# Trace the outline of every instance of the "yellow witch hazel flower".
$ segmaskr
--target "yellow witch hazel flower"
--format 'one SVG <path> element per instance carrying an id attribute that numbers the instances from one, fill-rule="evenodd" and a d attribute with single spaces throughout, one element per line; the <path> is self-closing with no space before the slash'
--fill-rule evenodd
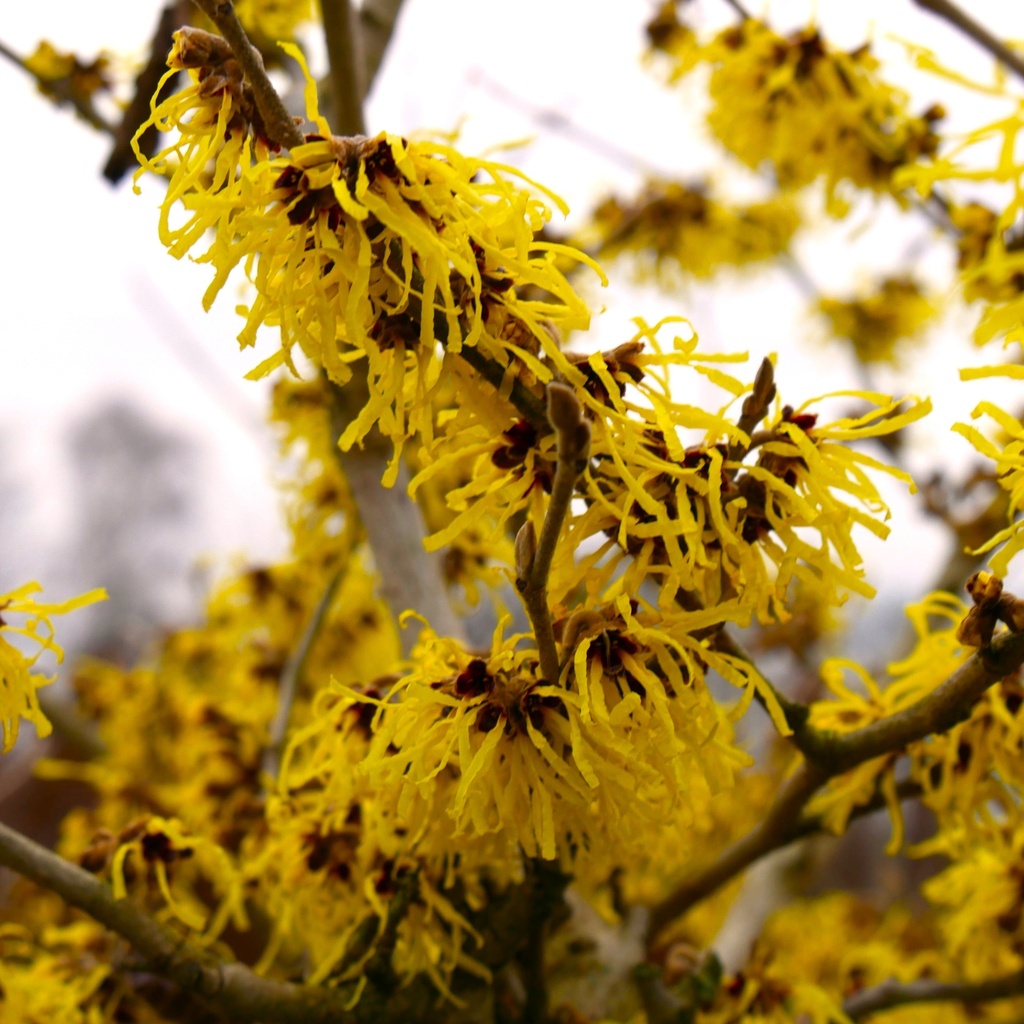
<path id="1" fill-rule="evenodd" d="M 848 207 L 837 191 L 842 182 L 881 193 L 893 193 L 892 175 L 896 169 L 936 150 L 939 141 L 933 127 L 944 113 L 936 106 L 915 117 L 908 112 L 906 95 L 878 78 L 879 63 L 866 45 L 850 52 L 834 51 L 813 26 L 783 38 L 757 19 L 747 19 L 739 26 L 726 30 L 707 45 L 702 58 L 713 66 L 709 89 L 713 106 L 708 118 L 711 129 L 724 146 L 753 169 L 769 164 L 781 188 L 797 188 L 824 177 L 830 213 L 842 216 Z"/>
<path id="2" fill-rule="evenodd" d="M 54 680 L 35 670 L 35 666 L 41 656 L 48 651 L 59 662 L 63 660 L 63 649 L 55 642 L 51 618 L 91 604 L 106 597 L 104 590 L 95 590 L 67 601 L 55 603 L 40 603 L 32 596 L 42 589 L 38 583 L 28 583 L 0 597 L 0 724 L 3 730 L 3 753 L 9 752 L 17 740 L 21 719 L 30 722 L 42 738 L 50 734 L 51 726 L 40 706 L 37 691 Z M 14 636 L 20 636 L 37 648 L 29 655 L 10 642 Z"/>
<path id="3" fill-rule="evenodd" d="M 541 678 L 537 653 L 519 636 L 505 638 L 500 624 L 488 655 L 475 655 L 442 638 L 425 640 L 412 667 L 379 703 L 363 768 L 379 793 L 398 792 L 396 813 L 422 851 L 445 857 L 453 842 L 489 837 L 512 863 L 522 854 L 570 864 L 578 854 L 602 861 L 623 847 L 639 849 L 674 809 L 685 804 L 692 786 L 721 789 L 748 760 L 728 743 L 729 729 L 704 686 L 703 665 L 695 656 L 669 650 L 668 641 L 639 625 L 626 604 L 620 616 L 586 624 L 590 635 L 575 642 L 573 658 L 558 682 Z"/>
<path id="4" fill-rule="evenodd" d="M 984 554 L 1004 545 L 989 561 L 992 569 L 997 576 L 1004 577 L 1008 574 L 1009 563 L 1024 547 L 1024 522 L 1017 517 L 1024 508 L 1024 424 L 1014 416 L 990 402 L 981 402 L 972 412 L 973 420 L 987 415 L 1002 429 L 1001 443 L 988 439 L 975 427 L 962 423 L 954 425 L 953 430 L 965 437 L 980 453 L 993 461 L 998 482 L 1009 495 L 1009 524 L 972 553 Z"/>
<path id="5" fill-rule="evenodd" d="M 313 13 L 311 0 L 235 0 L 235 8 L 242 25 L 250 36 L 271 41 L 294 38 L 298 27 L 312 17 Z"/>
<path id="6" fill-rule="evenodd" d="M 902 342 L 918 338 L 937 312 L 936 304 L 925 294 L 920 283 L 908 276 L 885 277 L 862 294 L 846 298 L 821 297 L 816 308 L 829 322 L 834 334 L 850 343 L 858 360 L 865 364 L 897 361 L 897 346 Z"/>
<path id="7" fill-rule="evenodd" d="M 711 276 L 723 266 L 743 266 L 767 260 L 786 251 L 801 221 L 795 205 L 787 198 L 775 198 L 743 206 L 732 206 L 709 195 L 707 186 L 665 181 L 650 181 L 634 200 L 623 202 L 612 196 L 596 207 L 589 233 L 597 236 L 597 254 L 606 259 L 628 252 L 638 256 L 640 276 L 652 276 L 669 286 L 680 273 L 701 278 Z"/>
<path id="8" fill-rule="evenodd" d="M 897 713 L 937 689 L 973 652 L 956 637 L 957 627 L 966 612 L 966 605 L 953 595 L 938 592 L 906 610 L 917 638 L 916 646 L 907 657 L 888 666 L 888 681 L 881 686 L 865 668 L 847 659 L 829 659 L 821 667 L 821 679 L 833 698 L 811 704 L 809 723 L 818 730 L 842 733 L 859 729 Z M 808 805 L 808 812 L 821 815 L 825 827 L 838 834 L 844 831 L 851 814 L 881 792 L 892 819 L 893 831 L 886 851 L 895 854 L 903 845 L 903 819 L 894 770 L 896 761 L 908 751 L 898 748 L 885 756 L 868 761 L 832 780 Z M 931 739 L 911 747 L 918 758 L 928 759 Z M 945 621 L 945 627 L 934 624 Z M 851 675 L 854 684 L 846 682 Z"/>
<path id="9" fill-rule="evenodd" d="M 869 473 L 883 471 L 914 487 L 910 476 L 852 447 L 846 442 L 889 434 L 928 414 L 931 402 L 912 398 L 901 411 L 899 400 L 874 392 L 846 392 L 816 397 L 795 408 L 777 401 L 770 416 L 767 409 L 775 392 L 770 364 L 761 368 L 758 401 L 733 421 L 728 410 L 750 387 L 715 368 L 697 350 L 697 339 L 675 339 L 672 352 L 659 350 L 655 329 L 643 325 L 631 344 L 609 353 L 595 353 L 575 365 L 587 375 L 584 397 L 593 414 L 592 464 L 583 478 L 590 506 L 573 521 L 581 536 L 610 538 L 587 566 L 608 555 L 595 576 L 607 580 L 622 565 L 627 588 L 649 577 L 660 582 L 662 607 L 670 606 L 683 590 L 705 607 L 721 609 L 724 621 L 746 622 L 753 613 L 763 622 L 785 617 L 786 591 L 794 577 L 821 581 L 824 599 L 841 604 L 843 590 L 871 595 L 852 534 L 854 524 L 884 538 L 887 510 Z M 674 402 L 663 370 L 674 363 L 698 372 L 727 394 L 728 401 L 715 413 Z M 835 397 L 867 402 L 868 412 L 821 423 L 816 408 Z M 626 385 L 634 385 L 646 400 L 645 406 L 633 400 Z"/>
<path id="10" fill-rule="evenodd" d="M 994 120 L 962 135 L 955 144 L 922 156 L 927 158 L 899 169 L 897 184 L 915 188 L 920 195 L 929 196 L 942 185 L 941 203 L 949 208 L 950 221 L 959 234 L 957 243 L 964 298 L 969 302 L 980 300 L 984 303 L 982 315 L 974 334 L 979 346 L 999 337 L 1010 343 L 1024 344 L 1024 239 L 1019 226 L 1024 205 L 1024 164 L 1020 156 L 1020 141 L 1024 120 L 1024 100 L 1000 72 L 989 82 L 972 80 L 941 65 L 935 55 L 921 47 L 909 47 L 917 65 L 991 101 L 1003 101 L 1010 109 Z M 961 372 L 964 379 L 996 375 L 1020 378 L 1024 372 L 1018 365 Z M 986 204 L 977 201 L 975 193 L 963 197 L 958 189 L 965 185 L 986 187 Z"/>
<path id="11" fill-rule="evenodd" d="M 383 134 L 374 138 L 333 136 L 318 110 L 312 81 L 307 87 L 307 116 L 317 129 L 287 155 L 269 160 L 264 146 L 237 141 L 237 132 L 220 144 L 248 92 L 228 60 L 222 60 L 219 44 L 210 44 L 211 61 L 198 67 L 189 59 L 195 85 L 157 107 L 150 122 L 181 134 L 172 147 L 180 161 L 163 205 L 164 243 L 179 257 L 194 248 L 208 231 L 213 235 L 199 261 L 212 264 L 216 274 L 204 300 L 208 307 L 239 264 L 256 290 L 239 341 L 251 346 L 264 325 L 279 328 L 281 348 L 250 374 L 260 377 L 281 364 L 291 365 L 295 345 L 339 385 L 351 379 L 353 362 L 362 361 L 370 398 L 340 438 L 345 449 L 361 440 L 374 423 L 400 447 L 413 430 L 431 438 L 430 394 L 440 378 L 439 343 L 455 354 L 472 347 L 503 367 L 522 362 L 519 372 L 551 378 L 537 354 L 558 358 L 554 331 L 587 327 L 590 314 L 555 262 L 560 255 L 594 265 L 584 254 L 538 237 L 554 208 L 567 212 L 560 199 L 503 165 L 465 157 L 450 147 Z M 181 226 L 169 228 L 169 216 L 180 200 L 187 214 Z M 171 60 L 180 64 L 191 37 L 180 34 Z M 391 462 L 387 482 L 397 475 L 397 462 Z M 258 141 L 261 125 L 248 118 Z M 285 51 L 301 61 L 299 50 L 287 46 Z M 206 85 L 218 74 L 224 85 Z M 164 167 L 165 155 L 148 166 Z M 516 371 L 506 373 L 511 388 Z"/>

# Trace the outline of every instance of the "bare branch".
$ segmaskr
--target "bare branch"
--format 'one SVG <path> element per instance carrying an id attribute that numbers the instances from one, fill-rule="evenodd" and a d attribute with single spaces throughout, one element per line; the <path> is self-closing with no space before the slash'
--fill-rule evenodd
<path id="1" fill-rule="evenodd" d="M 278 145 L 290 149 L 303 144 L 305 139 L 274 88 L 267 75 L 261 55 L 249 40 L 236 14 L 231 0 L 193 0 L 217 27 L 238 60 L 253 90 L 254 97 L 269 138 Z"/>
<path id="2" fill-rule="evenodd" d="M 949 23 L 988 52 L 997 60 L 1009 68 L 1019 77 L 1024 78 L 1024 58 L 960 8 L 950 0 L 912 0 L 915 4 Z"/>
<path id="3" fill-rule="evenodd" d="M 908 708 L 871 725 L 845 734 L 817 731 L 804 726 L 793 734 L 808 760 L 783 788 L 763 822 L 722 854 L 717 861 L 683 884 L 652 911 L 649 938 L 653 940 L 662 928 L 765 855 L 808 833 L 813 826 L 801 813 L 809 798 L 831 778 L 874 758 L 902 750 L 908 744 L 932 734 L 945 732 L 968 717 L 973 706 L 989 687 L 1024 664 L 1024 634 L 1004 633 L 989 646 L 975 654 L 937 689 Z"/>
<path id="4" fill-rule="evenodd" d="M 152 104 L 158 100 L 156 93 L 158 85 L 167 68 L 167 55 L 173 43 L 173 32 L 187 21 L 188 0 L 175 0 L 163 8 L 151 40 L 149 58 L 136 77 L 133 94 L 120 122 L 113 130 L 114 145 L 102 173 L 111 184 L 116 184 L 130 168 L 136 167 L 138 162 L 132 147 L 132 141 L 141 125 L 148 119 Z M 151 125 L 138 140 L 139 150 L 149 158 L 155 153 L 160 133 Z M 164 85 L 168 93 L 175 86 L 173 77 Z"/>
<path id="5" fill-rule="evenodd" d="M 0 863 L 58 895 L 128 941 L 146 959 L 149 969 L 238 1021 L 282 1020 L 342 1024 L 358 1021 L 361 1017 L 343 1008 L 352 995 L 345 989 L 313 989 L 291 984 L 267 981 L 240 964 L 221 961 L 206 952 L 195 949 L 128 901 L 115 899 L 110 888 L 92 875 L 4 825 L 0 823 Z"/>
<path id="6" fill-rule="evenodd" d="M 366 130 L 363 109 L 365 91 L 361 39 L 361 35 L 350 0 L 320 0 L 329 64 L 329 80 L 331 88 L 333 127 L 338 134 L 349 136 L 364 136 Z"/>
<path id="7" fill-rule="evenodd" d="M 1024 971 L 1019 971 L 1002 977 L 974 983 L 960 982 L 942 982 L 928 979 L 905 983 L 890 980 L 859 992 L 844 1001 L 843 1010 L 848 1017 L 856 1021 L 893 1007 L 926 1002 L 958 1002 L 966 1004 L 973 1004 L 1009 998 L 1024 995 Z"/>
<path id="8" fill-rule="evenodd" d="M 399 16 L 402 0 L 364 0 L 359 9 L 359 27 L 361 38 L 364 96 L 368 94 L 375 80 Z"/>
<path id="9" fill-rule="evenodd" d="M 353 494 L 381 582 L 382 595 L 396 620 L 405 610 L 412 610 L 425 617 L 439 635 L 462 639 L 465 631 L 449 603 L 440 554 L 424 550 L 423 539 L 427 532 L 422 513 L 408 493 L 409 475 L 404 463 L 400 465 L 397 481 L 391 489 L 383 488 L 381 479 L 388 461 L 393 455 L 393 444 L 374 427 L 360 446 L 344 451 L 335 446 L 336 456 Z M 336 442 L 348 422 L 367 400 L 367 381 L 354 377 L 343 389 L 331 384 L 333 432 Z M 416 630 L 400 630 L 403 655 L 408 656 L 416 639 Z"/>
<path id="10" fill-rule="evenodd" d="M 310 652 L 319 634 L 344 572 L 344 566 L 333 573 L 311 616 L 306 628 L 297 646 L 290 655 L 282 671 L 278 691 L 278 709 L 270 726 L 268 742 L 262 757 L 262 771 L 272 779 L 277 779 L 292 709 Z"/>
<path id="11" fill-rule="evenodd" d="M 529 543 L 522 531 L 534 531 L 531 523 L 524 524 L 516 543 L 517 565 L 517 587 L 532 625 L 537 642 L 543 676 L 550 683 L 557 683 L 560 675 L 560 665 L 548 602 L 547 585 L 554 553 L 561 530 L 569 511 L 577 480 L 585 467 L 590 445 L 590 429 L 582 417 L 582 407 L 571 388 L 564 384 L 552 383 L 547 388 L 549 422 L 557 434 L 557 464 L 550 498 L 539 538 L 535 543 Z"/>
<path id="12" fill-rule="evenodd" d="M 820 769 L 805 764 L 783 787 L 764 819 L 754 830 L 727 850 L 710 866 L 680 886 L 651 912 L 647 937 L 651 942 L 664 927 L 740 873 L 757 860 L 790 842 L 801 820 L 803 809 L 809 799 L 828 778 Z"/>
<path id="13" fill-rule="evenodd" d="M 991 685 L 1013 672 L 1024 662 L 1024 634 L 1003 633 L 989 647 L 978 651 L 934 691 L 903 710 L 870 725 L 848 733 L 835 733 L 804 729 L 799 747 L 808 759 L 828 772 L 829 777 L 847 771 L 868 760 L 897 751 L 929 735 L 945 732 L 968 717 L 974 705 Z"/>

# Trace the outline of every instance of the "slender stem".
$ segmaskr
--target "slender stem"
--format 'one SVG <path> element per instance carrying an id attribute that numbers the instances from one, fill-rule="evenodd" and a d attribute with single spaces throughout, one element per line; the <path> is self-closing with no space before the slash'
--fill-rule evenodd
<path id="1" fill-rule="evenodd" d="M 248 38 L 230 0 L 193 0 L 215 25 L 231 48 L 252 88 L 254 97 L 269 138 L 278 145 L 291 149 L 303 144 L 305 139 L 274 88 L 267 75 L 261 55 Z"/>
<path id="2" fill-rule="evenodd" d="M 751 20 L 752 17 L 739 0 L 723 0 L 730 7 L 744 20 Z"/>
<path id="3" fill-rule="evenodd" d="M 83 717 L 77 710 L 72 700 L 59 697 L 51 697 L 45 690 L 38 694 L 41 709 L 53 728 L 53 735 L 64 741 L 74 754 L 90 760 L 100 757 L 106 753 L 106 748 L 93 722 Z"/>
<path id="4" fill-rule="evenodd" d="M 548 386 L 548 418 L 557 435 L 557 460 L 551 495 L 538 540 L 535 545 L 530 541 L 528 552 L 523 553 L 523 545 L 517 540 L 517 586 L 533 628 L 538 647 L 542 674 L 549 683 L 556 683 L 560 675 L 560 666 L 547 595 L 547 584 L 555 551 L 562 527 L 569 512 L 577 480 L 585 466 L 590 440 L 590 430 L 582 418 L 582 407 L 571 388 L 563 384 L 553 383 Z M 532 531 L 532 524 L 527 523 L 523 530 Z"/>
<path id="5" fill-rule="evenodd" d="M 745 661 L 754 667 L 761 679 L 781 708 L 788 724 L 793 731 L 793 739 L 800 750 L 800 739 L 806 729 L 806 724 L 809 713 L 807 705 L 789 699 L 758 669 L 754 658 L 736 639 L 726 627 L 717 631 L 712 642 L 717 650 Z M 767 711 L 767 699 L 755 689 L 755 699 Z"/>
<path id="6" fill-rule="evenodd" d="M 855 1022 L 892 1007 L 927 1002 L 958 1002 L 966 1004 L 973 1004 L 1015 997 L 1024 994 L 1024 971 L 1018 971 L 1011 974 L 981 982 L 943 982 L 927 979 L 906 983 L 890 980 L 859 992 L 845 1000 L 842 1011 Z"/>
<path id="7" fill-rule="evenodd" d="M 331 88 L 334 129 L 338 134 L 349 136 L 365 135 L 366 130 L 363 109 L 365 89 L 363 79 L 363 64 L 360 29 L 352 8 L 351 0 L 320 0 L 329 64 L 329 79 Z"/>
<path id="8" fill-rule="evenodd" d="M 997 60 L 1009 68 L 1019 77 L 1024 78 L 1024 57 L 1010 47 L 950 0 L 912 0 L 916 5 L 942 19 L 948 22 L 988 52 Z"/>
<path id="9" fill-rule="evenodd" d="M 551 427 L 546 415 L 544 402 L 518 378 L 513 381 L 509 401 L 523 418 L 533 425 L 541 436 L 551 433 Z M 497 390 L 501 388 L 506 372 L 506 367 L 494 359 L 485 355 L 475 346 L 463 345 L 457 356 L 464 361 Z"/>
<path id="10" fill-rule="evenodd" d="M 405 918 L 410 907 L 419 894 L 418 876 L 417 872 L 411 872 L 398 880 L 396 893 L 389 902 L 383 929 L 374 946 L 373 952 L 364 968 L 365 974 L 379 986 L 385 988 L 394 988 L 398 983 L 398 977 L 394 969 L 393 961 L 400 925 Z"/>
<path id="11" fill-rule="evenodd" d="M 297 646 L 291 653 L 282 671 L 279 686 L 277 712 L 270 726 L 268 742 L 262 757 L 262 771 L 271 779 L 277 779 L 292 709 L 305 669 L 311 651 L 319 634 L 344 572 L 343 566 L 332 574 Z"/>

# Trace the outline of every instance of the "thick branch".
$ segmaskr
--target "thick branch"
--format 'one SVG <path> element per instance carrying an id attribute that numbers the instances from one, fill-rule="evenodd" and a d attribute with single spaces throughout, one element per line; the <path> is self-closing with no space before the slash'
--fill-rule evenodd
<path id="1" fill-rule="evenodd" d="M 902 750 L 906 745 L 936 733 L 943 733 L 968 717 L 975 703 L 990 686 L 1019 668 L 1024 661 L 1024 634 L 1004 634 L 991 645 L 975 654 L 933 692 L 910 707 L 876 723 L 846 734 L 820 732 L 806 727 L 794 732 L 808 760 L 784 788 L 763 823 L 723 853 L 715 863 L 684 883 L 652 912 L 649 936 L 652 940 L 662 928 L 762 857 L 813 830 L 812 819 L 803 818 L 802 810 L 812 795 L 831 778 L 876 757 Z"/>
<path id="2" fill-rule="evenodd" d="M 806 729 L 801 737 L 800 748 L 808 759 L 822 768 L 831 776 L 847 771 L 868 760 L 900 750 L 909 744 L 932 734 L 945 732 L 969 716 L 974 705 L 991 685 L 1013 672 L 1024 662 L 1024 634 L 1004 633 L 988 647 L 977 652 L 934 691 L 905 709 L 866 727 L 843 734 Z"/>
<path id="3" fill-rule="evenodd" d="M 204 951 L 197 950 L 128 901 L 115 899 L 110 888 L 91 874 L 0 823 L 0 863 L 56 894 L 128 941 L 147 962 L 149 969 L 177 985 L 184 991 L 198 997 L 233 1020 L 309 1022 L 339 1024 L 374 1019 L 361 1010 L 357 1013 L 343 1009 L 352 993 L 344 989 L 308 988 L 299 985 L 267 981 L 240 964 L 223 962 Z M 391 1018 L 400 1020 L 420 1018 L 414 1002 Z"/>
<path id="4" fill-rule="evenodd" d="M 381 485 L 381 477 L 394 449 L 391 442 L 374 427 L 361 445 L 344 452 L 335 445 L 336 455 L 353 495 L 381 581 L 382 596 L 396 620 L 405 610 L 412 610 L 425 617 L 439 635 L 462 639 L 463 628 L 448 599 L 440 554 L 424 550 L 423 539 L 427 532 L 422 513 L 408 493 L 408 470 L 401 463 L 396 484 L 388 490 Z M 354 412 L 362 408 L 366 400 L 366 382 L 355 377 L 342 389 L 331 384 L 333 429 L 336 442 Z M 403 656 L 409 655 L 416 638 L 415 630 L 400 630 Z"/>
<path id="5" fill-rule="evenodd" d="M 363 101 L 365 93 L 361 35 L 350 0 L 320 0 L 329 64 L 329 78 L 331 90 L 333 127 L 338 134 L 349 136 L 364 135 L 366 130 L 363 109 Z"/>
<path id="6" fill-rule="evenodd" d="M 950 0 L 912 0 L 915 4 L 948 22 L 988 52 L 997 60 L 1009 68 L 1019 77 L 1024 78 L 1024 57 L 995 36 Z"/>
<path id="7" fill-rule="evenodd" d="M 941 982 L 933 980 L 922 980 L 906 983 L 901 983 L 891 980 L 857 993 L 844 1002 L 843 1009 L 847 1016 L 856 1021 L 890 1008 L 910 1004 L 928 1002 L 958 1002 L 966 1004 L 974 1004 L 1024 995 L 1024 970 L 1012 974 L 982 982 L 971 983 Z"/>
<path id="8" fill-rule="evenodd" d="M 274 88 L 267 75 L 261 55 L 249 40 L 235 12 L 233 4 L 230 0 L 193 0 L 215 25 L 231 48 L 252 88 L 255 100 L 269 138 L 278 145 L 290 149 L 303 144 L 305 139 Z"/>

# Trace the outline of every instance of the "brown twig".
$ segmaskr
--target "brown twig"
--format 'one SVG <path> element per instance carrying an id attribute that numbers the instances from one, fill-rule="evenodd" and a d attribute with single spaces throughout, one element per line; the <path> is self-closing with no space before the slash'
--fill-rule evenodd
<path id="1" fill-rule="evenodd" d="M 363 63 L 364 96 L 368 94 L 375 80 L 399 16 L 402 0 L 364 0 L 359 9 L 359 26 Z"/>
<path id="2" fill-rule="evenodd" d="M 345 1009 L 352 996 L 351 986 L 317 988 L 263 979 L 241 964 L 221 960 L 205 950 L 199 950 L 128 901 L 115 899 L 110 887 L 86 871 L 0 823 L 0 863 L 53 892 L 129 942 L 146 961 L 148 969 L 235 1021 L 287 1020 L 296 1024 L 361 1024 L 373 1021 L 420 1021 L 432 1011 L 429 983 L 413 983 L 385 999 L 369 985 L 355 1010 Z"/>
<path id="3" fill-rule="evenodd" d="M 167 54 L 173 42 L 172 37 L 175 30 L 185 23 L 188 0 L 175 0 L 163 8 L 152 36 L 149 57 L 136 78 L 132 97 L 119 123 L 113 130 L 114 144 L 102 173 L 111 184 L 116 184 L 130 168 L 136 167 L 138 162 L 132 147 L 132 141 L 141 126 L 149 117 L 152 105 L 158 102 L 157 87 L 167 68 Z M 138 149 L 149 158 L 155 153 L 160 133 L 151 125 L 138 140 Z M 165 83 L 164 92 L 173 91 L 176 75 Z"/>
<path id="4" fill-rule="evenodd" d="M 1024 58 L 950 0 L 912 0 L 916 5 L 949 23 L 988 52 L 997 60 L 1009 68 L 1019 77 L 1024 78 Z"/>
<path id="5" fill-rule="evenodd" d="M 329 63 L 329 75 L 333 128 L 337 134 L 352 136 L 365 135 L 366 130 L 363 109 L 365 91 L 361 34 L 350 0 L 321 0 L 320 4 Z"/>
<path id="6" fill-rule="evenodd" d="M 290 149 L 303 144 L 305 139 L 267 76 L 262 57 L 248 38 L 230 0 L 193 0 L 197 5 L 214 24 L 231 48 L 252 88 L 257 106 L 269 139 L 280 146 Z"/>
<path id="7" fill-rule="evenodd" d="M 909 707 L 875 723 L 845 734 L 813 730 L 805 726 L 793 734 L 807 760 L 782 790 L 762 823 L 722 854 L 719 859 L 680 886 L 652 911 L 649 937 L 652 941 L 661 929 L 765 855 L 800 837 L 809 826 L 801 811 L 813 794 L 830 779 L 874 758 L 900 751 L 908 744 L 932 734 L 945 732 L 967 717 L 985 690 L 1024 664 L 1024 634 L 1003 633 L 991 646 L 976 653 L 933 692 Z"/>
<path id="8" fill-rule="evenodd" d="M 927 979 L 905 983 L 890 980 L 859 992 L 844 1001 L 843 1010 L 848 1017 L 856 1021 L 893 1007 L 926 1002 L 956 1002 L 967 1004 L 987 1002 L 1024 995 L 1024 971 L 1018 971 L 1011 974 L 981 982 L 943 982 Z"/>
<path id="9" fill-rule="evenodd" d="M 550 500 L 545 515 L 539 539 L 535 539 L 532 523 L 527 521 L 516 538 L 516 584 L 533 627 L 539 653 L 542 674 L 549 683 L 556 684 L 560 675 L 560 666 L 547 595 L 547 585 L 555 549 L 575 491 L 576 482 L 585 467 L 590 445 L 590 429 L 582 417 L 582 407 L 570 386 L 553 382 L 547 387 L 548 419 L 557 434 L 557 462 Z"/>
<path id="10" fill-rule="evenodd" d="M 783 787 L 764 819 L 755 829 L 724 852 L 713 864 L 680 886 L 663 901 L 652 909 L 648 929 L 648 940 L 653 941 L 664 927 L 739 874 L 760 858 L 791 842 L 793 830 L 797 828 L 807 801 L 829 777 L 819 769 L 805 764 Z"/>
<path id="11" fill-rule="evenodd" d="M 744 20 L 752 20 L 752 17 L 739 0 L 723 0 L 730 7 Z"/>

